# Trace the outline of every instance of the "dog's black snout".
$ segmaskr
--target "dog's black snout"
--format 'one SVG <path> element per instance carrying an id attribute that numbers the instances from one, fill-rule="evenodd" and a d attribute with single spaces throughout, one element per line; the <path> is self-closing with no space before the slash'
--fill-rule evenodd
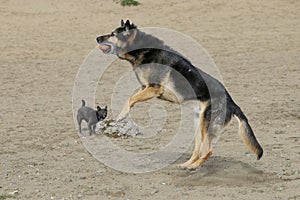
<path id="1" fill-rule="evenodd" d="M 96 41 L 99 43 L 103 42 L 104 38 L 103 36 L 100 36 L 96 38 Z"/>

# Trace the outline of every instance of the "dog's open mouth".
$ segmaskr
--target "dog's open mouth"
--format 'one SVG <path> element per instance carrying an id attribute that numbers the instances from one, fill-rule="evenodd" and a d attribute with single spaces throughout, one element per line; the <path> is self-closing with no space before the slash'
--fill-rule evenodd
<path id="1" fill-rule="evenodd" d="M 112 49 L 112 46 L 109 44 L 105 43 L 101 43 L 100 42 L 99 47 L 103 52 L 104 53 L 110 53 Z"/>

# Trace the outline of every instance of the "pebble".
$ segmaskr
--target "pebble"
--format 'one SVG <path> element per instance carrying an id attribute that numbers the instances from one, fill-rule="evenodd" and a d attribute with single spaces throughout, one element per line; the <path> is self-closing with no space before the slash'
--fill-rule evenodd
<path id="1" fill-rule="evenodd" d="M 159 192 L 160 191 L 156 188 L 154 188 L 151 193 L 151 195 L 153 195 Z"/>
<path id="2" fill-rule="evenodd" d="M 113 127 L 111 131 L 114 132 L 118 132 L 118 127 Z"/>
<path id="3" fill-rule="evenodd" d="M 19 191 L 17 190 L 15 190 L 7 194 L 11 195 L 15 195 L 19 193 Z"/>
<path id="4" fill-rule="evenodd" d="M 96 171 L 98 173 L 103 173 L 107 171 L 105 169 L 101 169 Z"/>
<path id="5" fill-rule="evenodd" d="M 279 189 L 278 187 L 278 191 L 282 191 L 283 189 L 281 186 Z"/>
<path id="6" fill-rule="evenodd" d="M 109 125 L 112 126 L 116 126 L 117 123 L 115 122 L 110 122 Z"/>

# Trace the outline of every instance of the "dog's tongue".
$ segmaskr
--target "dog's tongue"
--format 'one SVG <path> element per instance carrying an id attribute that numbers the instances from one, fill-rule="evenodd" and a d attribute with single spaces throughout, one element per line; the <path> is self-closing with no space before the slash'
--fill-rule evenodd
<path id="1" fill-rule="evenodd" d="M 110 47 L 107 45 L 103 44 L 99 44 L 99 47 L 100 49 L 105 51 L 109 49 Z"/>

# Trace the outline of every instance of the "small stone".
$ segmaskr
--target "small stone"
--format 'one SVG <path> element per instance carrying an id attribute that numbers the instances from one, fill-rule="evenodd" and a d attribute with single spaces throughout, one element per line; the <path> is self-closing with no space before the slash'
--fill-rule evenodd
<path id="1" fill-rule="evenodd" d="M 65 147 L 69 147 L 69 143 L 65 143 L 64 145 Z M 43 143 L 43 147 L 46 147 L 45 143 L 44 145 Z"/>
<path id="2" fill-rule="evenodd" d="M 107 125 L 112 126 L 116 126 L 117 123 L 115 122 L 111 122 Z"/>
<path id="3" fill-rule="evenodd" d="M 119 132 L 118 129 L 118 127 L 113 127 L 112 130 L 112 132 Z"/>
<path id="4" fill-rule="evenodd" d="M 159 192 L 160 191 L 156 188 L 154 188 L 151 193 L 151 195 L 153 195 Z"/>
<path id="5" fill-rule="evenodd" d="M 17 190 L 15 190 L 7 194 L 11 195 L 15 195 L 19 193 L 19 191 Z"/>
<path id="6" fill-rule="evenodd" d="M 107 171 L 104 169 L 99 169 L 101 170 L 97 170 L 96 172 L 101 174 Z"/>

